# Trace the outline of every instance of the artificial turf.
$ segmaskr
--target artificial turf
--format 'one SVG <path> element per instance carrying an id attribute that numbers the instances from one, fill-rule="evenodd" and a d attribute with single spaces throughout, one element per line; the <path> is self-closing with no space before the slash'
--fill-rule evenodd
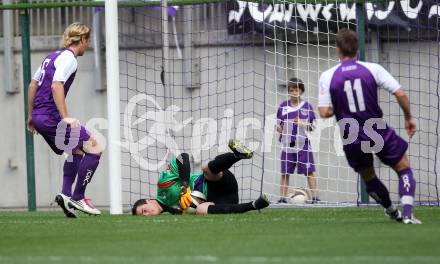
<path id="1" fill-rule="evenodd" d="M 60 212 L 0 212 L 0 263 L 179 263 L 358 263 L 440 263 L 440 208 L 418 207 L 415 211 L 417 217 L 423 221 L 423 225 L 404 225 L 387 219 L 380 208 L 290 209 L 270 209 L 238 215 L 178 216 L 166 214 L 155 217 L 134 217 L 129 215 L 113 216 L 106 214 L 96 217 L 82 215 L 77 219 L 68 219 Z"/>

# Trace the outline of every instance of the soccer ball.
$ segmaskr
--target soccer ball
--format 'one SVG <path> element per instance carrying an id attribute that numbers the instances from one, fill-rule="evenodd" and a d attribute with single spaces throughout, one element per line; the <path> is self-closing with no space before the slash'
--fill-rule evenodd
<path id="1" fill-rule="evenodd" d="M 300 205 L 301 204 L 305 204 L 308 199 L 309 199 L 308 194 L 305 190 L 299 189 L 292 189 L 292 190 L 288 195 L 289 203 L 294 204 Z"/>

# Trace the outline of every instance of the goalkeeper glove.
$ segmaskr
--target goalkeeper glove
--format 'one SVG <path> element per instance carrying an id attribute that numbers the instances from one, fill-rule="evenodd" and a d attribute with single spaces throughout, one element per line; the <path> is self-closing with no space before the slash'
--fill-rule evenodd
<path id="1" fill-rule="evenodd" d="M 190 187 L 188 187 L 182 186 L 181 189 L 180 206 L 182 210 L 189 208 L 192 202 L 191 192 Z"/>

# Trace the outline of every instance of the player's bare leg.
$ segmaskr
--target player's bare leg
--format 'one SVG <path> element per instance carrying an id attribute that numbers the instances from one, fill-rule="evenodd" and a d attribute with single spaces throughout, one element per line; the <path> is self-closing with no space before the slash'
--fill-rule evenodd
<path id="1" fill-rule="evenodd" d="M 278 199 L 278 203 L 287 203 L 287 202 L 286 198 L 288 194 L 289 180 L 289 174 L 283 174 L 281 175 L 280 192 L 280 196 L 281 196 L 279 200 Z"/>
<path id="2" fill-rule="evenodd" d="M 318 197 L 317 186 L 317 182 L 314 174 L 312 173 L 311 173 L 307 175 L 307 178 L 308 186 L 312 195 L 312 203 L 316 203 L 320 202 L 320 199 Z"/>
<path id="3" fill-rule="evenodd" d="M 413 173 L 410 167 L 410 163 L 407 155 L 405 154 L 402 158 L 397 164 L 392 167 L 399 177 L 399 195 L 401 199 L 401 202 L 403 206 L 403 223 L 408 224 L 421 224 L 422 222 L 414 217 L 412 211 L 415 192 L 416 182 L 414 178 Z"/>

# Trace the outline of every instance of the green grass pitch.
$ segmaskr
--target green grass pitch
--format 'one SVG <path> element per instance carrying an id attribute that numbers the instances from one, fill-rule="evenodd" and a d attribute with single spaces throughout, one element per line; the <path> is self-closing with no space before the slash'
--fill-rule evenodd
<path id="1" fill-rule="evenodd" d="M 424 223 L 420 225 L 405 225 L 394 222 L 384 217 L 382 209 L 376 208 L 298 209 L 270 209 L 238 215 L 184 216 L 163 215 L 156 217 L 111 216 L 107 214 L 97 217 L 81 215 L 79 219 L 66 219 L 61 212 L 39 212 L 35 213 L 19 212 L 0 212 L 0 263 L 148 263 L 327 263 L 440 263 L 440 208 L 419 207 L 414 211 Z"/>

